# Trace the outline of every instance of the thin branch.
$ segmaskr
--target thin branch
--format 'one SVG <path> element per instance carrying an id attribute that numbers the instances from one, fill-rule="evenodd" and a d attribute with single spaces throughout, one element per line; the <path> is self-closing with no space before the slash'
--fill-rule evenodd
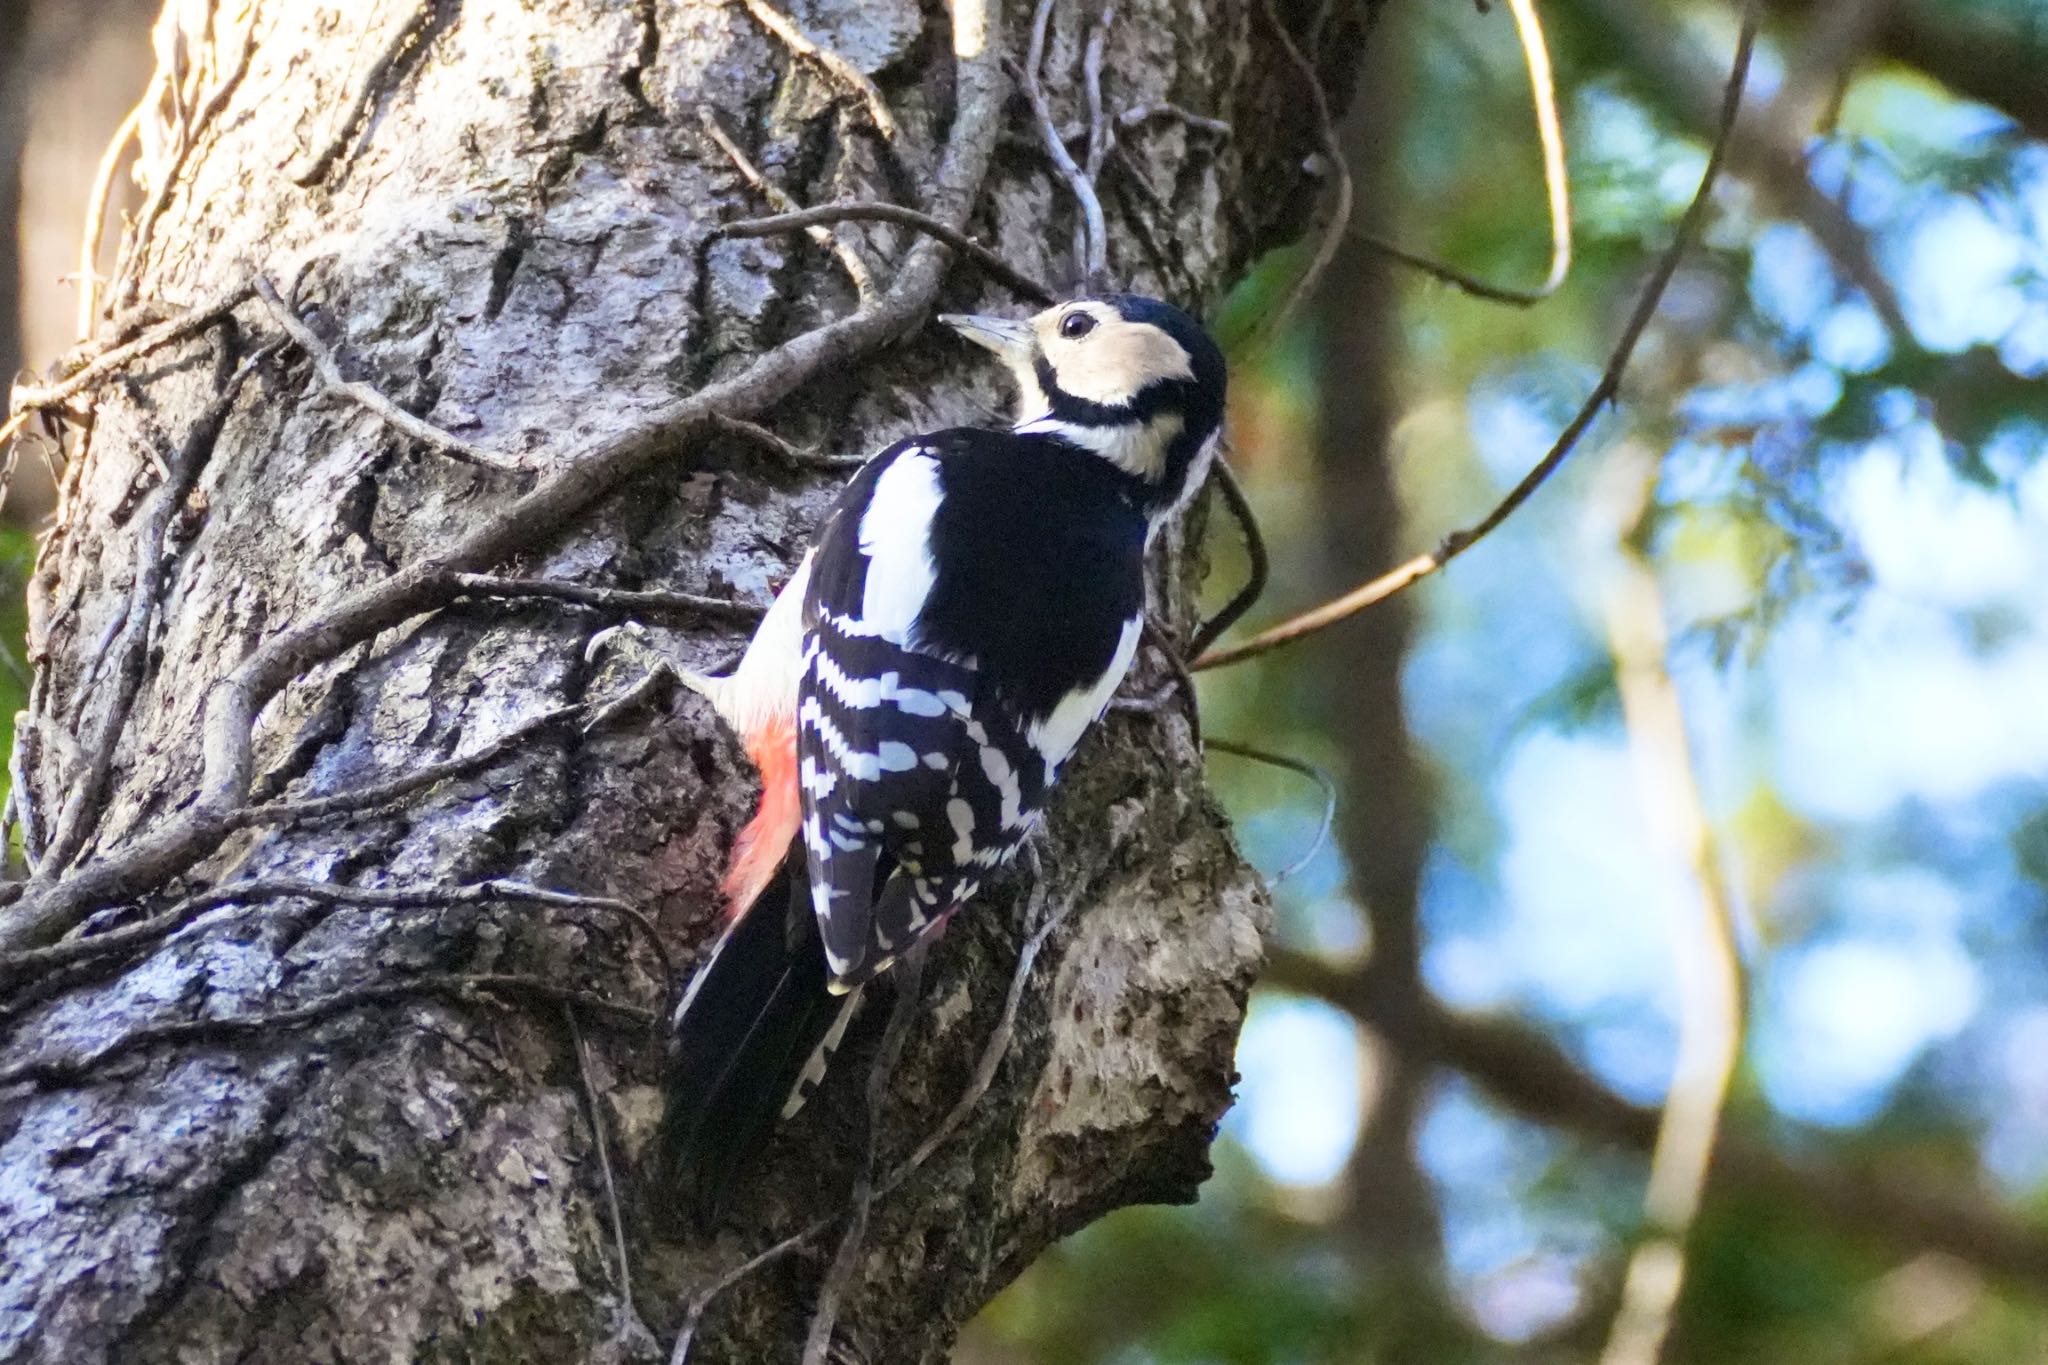
<path id="1" fill-rule="evenodd" d="M 1056 296 L 1042 284 L 1013 267 L 997 253 L 969 236 L 919 210 L 886 202 L 866 201 L 823 205 L 718 226 L 712 236 L 735 238 L 765 237 L 838 221 L 883 221 L 910 227 L 935 238 L 963 254 L 982 272 L 1027 301 L 1044 306 L 1056 302 Z"/>
<path id="2" fill-rule="evenodd" d="M 595 1083 L 583 1034 L 572 1002 L 563 1002 L 562 1013 L 569 1033 L 584 1097 L 589 1113 L 592 1141 L 598 1159 L 618 1264 L 617 1288 L 620 1300 L 620 1321 L 623 1328 L 638 1338 L 652 1341 L 652 1335 L 640 1319 L 634 1302 L 631 1265 L 626 1234 L 611 1159 L 607 1133 L 601 1110 L 601 1098 Z"/>
<path id="3" fill-rule="evenodd" d="M 876 1190 L 874 1177 L 883 1116 L 892 1079 L 920 1007 L 922 978 L 929 939 L 920 941 L 897 964 L 890 976 L 897 993 L 887 1026 L 871 1067 L 866 1088 L 867 1130 L 861 1162 L 850 1198 L 846 1225 L 835 1255 L 817 1292 L 803 1353 L 803 1365 L 827 1365 L 840 1305 L 860 1263 L 860 1255 Z"/>
<path id="4" fill-rule="evenodd" d="M 763 0 L 742 0 L 754 19 L 800 56 L 818 65 L 851 89 L 861 101 L 884 139 L 893 144 L 900 140 L 900 129 L 886 101 L 872 81 L 843 55 L 812 38 L 791 18 Z"/>
<path id="5" fill-rule="evenodd" d="M 1374 234 L 1358 233 L 1355 238 L 1377 252 L 1481 299 L 1526 308 L 1554 295 L 1567 277 L 1572 259 L 1573 243 L 1565 148 L 1556 101 L 1554 77 L 1545 37 L 1533 0 L 1509 0 L 1529 79 L 1542 158 L 1551 233 L 1550 268 L 1543 283 L 1532 290 L 1490 284 L 1451 266 L 1411 252 Z"/>
<path id="6" fill-rule="evenodd" d="M 247 379 L 277 352 L 278 342 L 261 345 L 226 378 L 219 393 L 196 420 L 167 479 L 154 491 L 134 539 L 135 562 L 121 630 L 108 653 L 116 668 L 111 696 L 105 697 L 99 724 L 85 745 L 87 765 L 58 814 L 49 844 L 34 875 L 39 883 L 54 880 L 84 848 L 103 809 L 114 761 L 148 667 L 148 640 L 165 585 L 164 548 L 169 529 L 210 456 Z"/>
<path id="7" fill-rule="evenodd" d="M 1654 833 L 1690 883 L 1691 891 L 1674 910 L 1673 958 L 1679 985 L 1679 1040 L 1671 1084 L 1658 1129 L 1644 1203 L 1646 1234 L 1631 1254 L 1601 1365 L 1654 1365 L 1661 1359 L 1685 1276 L 1685 1250 L 1702 1198 L 1731 1080 L 1742 1048 L 1745 987 L 1731 902 L 1699 791 L 1681 701 L 1666 665 L 1668 642 L 1662 596 L 1654 570 L 1634 542 L 1652 497 L 1658 466 L 1647 450 L 1636 450 L 1613 470 L 1622 510 L 1617 529 L 1621 548 L 1603 607 L 1639 793 Z"/>
<path id="8" fill-rule="evenodd" d="M 701 105 L 697 112 L 704 131 L 725 153 L 744 179 L 784 217 L 801 211 L 801 206 L 787 193 L 771 182 L 729 135 L 712 109 Z M 813 241 L 833 254 L 849 278 L 860 301 L 865 304 L 874 299 L 875 283 L 866 261 L 852 243 L 825 226 L 814 225 L 806 228 L 806 233 Z"/>
<path id="9" fill-rule="evenodd" d="M 581 731 L 587 734 L 601 724 L 610 724 L 633 709 L 648 703 L 660 687 L 674 679 L 664 664 L 608 699 L 556 707 L 532 717 L 470 752 L 418 767 L 389 780 L 324 796 L 244 806 L 230 818 L 230 828 L 300 824 L 338 814 L 352 814 L 388 807 L 441 782 L 469 776 L 492 765 L 503 755 L 524 747 L 541 733 L 581 723 Z"/>
<path id="10" fill-rule="evenodd" d="M 242 1039 L 265 1039 L 280 1033 L 312 1026 L 354 1010 L 432 995 L 460 1004 L 472 1003 L 481 995 L 523 996 L 555 1004 L 574 1004 L 611 1016 L 640 1029 L 651 1029 L 657 1020 L 653 1012 L 617 1003 L 547 978 L 507 974 L 435 974 L 344 990 L 290 1008 L 256 1015 L 164 1021 L 142 1026 L 83 1056 L 56 1059 L 32 1058 L 0 1070 L 0 1089 L 24 1083 L 47 1089 L 83 1082 L 112 1061 L 152 1047 L 181 1043 L 225 1043 Z"/>
<path id="11" fill-rule="evenodd" d="M 92 334 L 98 311 L 98 287 L 101 282 L 98 266 L 106 213 L 117 169 L 138 131 L 146 110 L 156 92 L 153 87 L 130 110 L 109 141 L 97 166 L 87 204 L 87 209 L 80 243 L 77 281 L 79 292 L 76 326 L 79 340 L 88 340 Z"/>
<path id="12" fill-rule="evenodd" d="M 288 877 L 265 877 L 226 882 L 186 898 L 155 916 L 99 934 L 0 955 L 0 980 L 9 980 L 124 952 L 156 942 L 219 906 L 280 899 L 301 899 L 343 908 L 412 909 L 495 903 L 524 903 L 560 908 L 589 909 L 619 916 L 643 937 L 660 963 L 666 981 L 676 980 L 675 966 L 661 935 L 642 910 L 618 899 L 546 889 L 505 878 L 452 887 L 360 887 Z"/>
<path id="13" fill-rule="evenodd" d="M 1337 133 L 1334 115 L 1316 65 L 1302 50 L 1279 17 L 1272 0 L 1261 0 L 1261 11 L 1301 79 L 1311 102 L 1322 159 L 1336 189 L 1310 260 L 1274 310 L 1261 323 L 1252 347 L 1259 350 L 1274 338 L 1321 279 L 1335 257 L 1348 230 L 1354 206 L 1355 185 Z"/>
<path id="14" fill-rule="evenodd" d="M 1124 131 L 1132 130 L 1147 122 L 1162 119 L 1170 119 L 1228 140 L 1235 134 L 1232 125 L 1224 119 L 1196 114 L 1175 103 L 1162 101 L 1130 107 L 1121 112 L 1115 120 L 1117 128 Z"/>
<path id="15" fill-rule="evenodd" d="M 1682 257 L 1701 229 L 1713 188 L 1725 162 L 1753 52 L 1758 22 L 1754 9 L 1747 10 L 1723 99 L 1719 132 L 1694 197 L 1632 311 L 1599 382 L 1547 453 L 1485 517 L 1470 527 L 1450 533 L 1435 551 L 1422 554 L 1345 594 L 1271 628 L 1240 644 L 1204 653 L 1191 664 L 1196 671 L 1238 663 L 1320 631 L 1402 591 L 1434 573 L 1479 542 L 1515 512 L 1560 468 L 1599 413 L 1617 397 L 1625 371 Z"/>
<path id="16" fill-rule="evenodd" d="M 195 116 L 180 121 L 176 154 L 168 166 L 160 167 L 149 198 L 137 219 L 117 265 L 117 278 L 130 281 L 140 274 L 153 241 L 154 229 L 198 141 L 200 133 L 218 117 L 239 87 L 250 68 L 256 47 L 252 29 L 241 45 L 237 64 Z M 90 335 L 91 320 L 81 314 L 81 340 Z M 167 82 L 174 93 L 179 90 L 175 79 Z"/>
<path id="17" fill-rule="evenodd" d="M 254 277 L 254 291 L 280 326 L 312 362 L 328 390 L 352 401 L 400 433 L 461 461 L 497 471 L 532 477 L 533 470 L 515 458 L 505 457 L 468 441 L 398 407 L 372 385 L 346 379 L 333 349 L 284 301 L 267 277 L 260 273 Z"/>
<path id="18" fill-rule="evenodd" d="M 1097 289 L 1107 273 L 1107 228 L 1101 202 L 1093 181 L 1073 157 L 1060 134 L 1041 82 L 1047 32 L 1055 0 L 1040 0 L 1034 15 L 1029 45 L 1023 72 L 1025 93 L 1036 118 L 1044 148 L 1078 202 L 1082 216 L 1083 250 L 1080 262 L 1080 286 L 1084 293 Z"/>
<path id="19" fill-rule="evenodd" d="M 457 597 L 511 600 L 543 599 L 625 615 L 675 616 L 695 620 L 710 619 L 740 625 L 755 625 L 765 613 L 768 606 L 722 598 L 665 590 L 626 590 L 552 579 L 504 578 L 478 574 L 461 573 L 448 575 L 446 582 Z"/>
<path id="20" fill-rule="evenodd" d="M 435 25 L 438 0 L 419 0 L 411 14 L 393 36 L 365 74 L 346 113 L 325 144 L 301 168 L 287 173 L 291 182 L 304 188 L 320 182 L 349 146 L 376 103 L 383 96 L 391 77 L 415 45 L 425 41 Z"/>
<path id="21" fill-rule="evenodd" d="M 1226 604 L 1196 629 L 1187 647 L 1187 654 L 1201 657 L 1217 639 L 1248 612 L 1262 596 L 1270 581 L 1270 555 L 1256 514 L 1234 470 L 1225 457 L 1220 454 L 1213 464 L 1213 478 L 1243 537 L 1248 566 L 1247 580 Z"/>
<path id="22" fill-rule="evenodd" d="M 1316 831 L 1306 850 L 1293 861 L 1265 878 L 1268 888 L 1276 887 L 1307 868 L 1328 843 L 1339 805 L 1339 789 L 1335 780 L 1326 770 L 1306 761 L 1232 740 L 1210 737 L 1203 746 L 1209 751 L 1225 753 L 1289 771 L 1310 779 L 1320 788 L 1323 802 Z"/>
<path id="23" fill-rule="evenodd" d="M 106 350 L 63 379 L 46 385 L 19 386 L 12 390 L 14 413 L 0 428 L 0 444 L 12 438 L 34 412 L 57 407 L 91 388 L 131 362 L 191 336 L 217 323 L 254 294 L 253 285 L 243 285 L 231 288 L 182 314 L 151 327 L 130 341 Z"/>

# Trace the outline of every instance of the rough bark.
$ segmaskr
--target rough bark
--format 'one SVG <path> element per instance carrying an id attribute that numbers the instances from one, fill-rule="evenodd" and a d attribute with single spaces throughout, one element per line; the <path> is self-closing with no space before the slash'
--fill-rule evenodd
<path id="1" fill-rule="evenodd" d="M 737 747 L 687 695 L 597 731 L 548 726 L 483 768 L 378 809 L 272 827 L 235 816 L 247 803 L 344 793 L 481 746 L 554 708 L 615 693 L 643 669 L 630 651 L 583 652 L 615 614 L 543 601 L 454 600 L 434 566 L 764 601 L 791 566 L 835 483 L 699 420 L 711 400 L 827 452 L 863 454 L 906 432 L 983 419 L 1004 401 L 987 366 L 921 323 L 944 253 L 895 226 L 850 227 L 887 293 L 863 310 L 831 255 L 801 238 L 713 241 L 712 225 L 769 209 L 701 127 L 706 107 L 796 200 L 970 198 L 976 233 L 1039 279 L 1070 279 L 1072 212 L 1015 100 L 986 110 L 1004 131 L 986 175 L 959 149 L 983 102 L 940 7 L 911 0 L 816 0 L 788 11 L 878 81 L 904 132 L 885 150 L 835 78 L 786 49 L 738 5 L 699 0 L 448 0 L 338 7 L 258 0 L 238 9 L 172 0 L 158 36 L 164 97 L 143 129 L 144 199 L 113 296 L 117 314 L 188 306 L 263 272 L 301 300 L 348 370 L 417 415 L 537 470 L 537 488 L 416 444 L 326 388 L 294 348 L 258 363 L 238 400 L 215 405 L 230 368 L 278 332 L 256 303 L 102 387 L 33 590 L 37 682 L 22 760 L 39 874 L 0 926 L 7 948 L 122 927 L 226 879 L 293 877 L 365 887 L 450 887 L 499 877 L 625 900 L 646 914 L 685 968 L 712 932 L 717 866 L 754 793 Z M 112 958 L 11 973 L 0 1053 L 0 1360 L 526 1361 L 641 1357 L 654 1345 L 628 1321 L 587 1093 L 610 1140 L 638 1314 L 666 1346 L 694 1289 L 777 1237 L 843 1205 L 862 1142 L 861 1091 L 881 1020 L 869 1017 L 714 1237 L 670 1242 L 634 1161 L 654 1111 L 659 1041 L 587 1002 L 570 1005 L 591 1054 L 586 1088 L 562 1002 L 531 990 L 391 994 L 422 975 L 514 974 L 657 1013 L 670 982 L 646 937 L 605 909 L 466 900 L 384 909 L 248 896 Z M 1007 1062 L 960 1137 L 876 1211 L 842 1319 L 842 1339 L 867 1360 L 940 1359 L 959 1324 L 1050 1241 L 1120 1203 L 1192 1198 L 1229 1091 L 1233 1043 L 1266 912 L 1203 785 L 1189 725 L 1178 713 L 1114 716 L 1079 756 L 1047 831 L 1045 902 L 1074 909 L 1040 963 Z M 1259 3 L 1126 0 L 1108 37 L 1111 110 L 1165 100 L 1236 124 L 1226 143 L 1166 117 L 1125 133 L 1135 166 L 1107 176 L 1114 279 L 1200 307 L 1303 217 L 1312 129 Z M 884 1163 L 907 1150 L 956 1098 L 999 1012 L 1023 928 L 1022 897 L 992 894 L 940 944 L 882 1133 Z M 743 1281 L 707 1317 L 698 1359 L 793 1359 L 830 1244 Z M 1077 121 L 1089 8 L 1060 7 L 1047 67 L 1057 110 Z M 653 645 L 699 667 L 732 653 L 743 626 L 670 617 Z M 1003 307 L 1009 301 L 957 263 L 943 276 L 946 307 Z M 1162 618 L 1185 625 L 1191 564 L 1160 572 Z M 1030 6 L 1010 5 L 995 41 L 1021 56 Z M 250 1032 L 219 1023 L 298 1009 L 295 1023 Z M 99 800 L 92 777 L 100 733 L 117 738 Z M 50 847 L 73 802 L 77 857 Z M 241 706 L 255 707 L 252 749 L 235 748 Z"/>

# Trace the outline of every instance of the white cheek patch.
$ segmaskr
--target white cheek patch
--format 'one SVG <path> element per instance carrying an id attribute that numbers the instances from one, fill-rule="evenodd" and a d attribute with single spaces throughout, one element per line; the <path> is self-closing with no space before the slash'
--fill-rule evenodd
<path id="1" fill-rule="evenodd" d="M 1120 406 L 1131 401 L 1146 385 L 1161 380 L 1193 380 L 1192 358 L 1181 344 L 1155 326 L 1125 322 L 1121 318 L 1105 321 L 1083 338 L 1071 340 L 1054 335 L 1041 341 L 1059 387 L 1075 397 L 1107 406 Z"/>

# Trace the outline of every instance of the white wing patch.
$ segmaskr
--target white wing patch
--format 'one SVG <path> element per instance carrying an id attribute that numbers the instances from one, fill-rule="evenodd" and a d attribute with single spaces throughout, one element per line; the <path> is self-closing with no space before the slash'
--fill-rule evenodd
<path id="1" fill-rule="evenodd" d="M 912 629 L 929 596 L 936 574 L 930 551 L 930 528 L 941 499 L 938 462 L 928 454 L 907 452 L 894 460 L 878 479 L 858 527 L 858 547 L 868 559 L 860 621 L 854 633 L 879 636 L 899 645 L 907 645 Z"/>
<path id="2" fill-rule="evenodd" d="M 1025 737 L 1046 762 L 1048 785 L 1053 781 L 1057 768 L 1069 756 L 1087 728 L 1099 718 L 1134 659 L 1144 620 L 1141 614 L 1126 621 L 1112 660 L 1099 678 L 1068 693 L 1045 719 L 1032 725 Z"/>

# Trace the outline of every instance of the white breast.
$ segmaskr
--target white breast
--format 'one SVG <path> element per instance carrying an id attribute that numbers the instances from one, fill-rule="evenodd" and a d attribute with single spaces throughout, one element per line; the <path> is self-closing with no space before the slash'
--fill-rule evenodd
<path id="1" fill-rule="evenodd" d="M 1134 657 L 1143 628 L 1142 613 L 1125 621 L 1113 659 L 1099 678 L 1067 694 L 1044 720 L 1032 726 L 1025 737 L 1047 763 L 1047 781 L 1051 782 L 1059 765 L 1069 756 L 1089 726 L 1099 718 L 1124 677 Z"/>

